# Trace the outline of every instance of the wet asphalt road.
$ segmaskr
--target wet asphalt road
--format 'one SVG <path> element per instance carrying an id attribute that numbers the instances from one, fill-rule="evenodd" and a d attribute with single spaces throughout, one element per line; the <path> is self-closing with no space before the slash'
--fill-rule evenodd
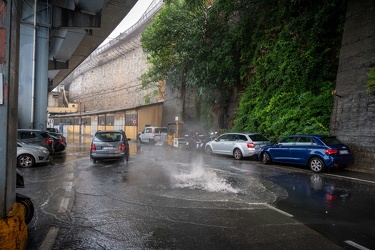
<path id="1" fill-rule="evenodd" d="M 52 165 L 19 170 L 24 174 L 26 188 L 18 191 L 31 197 L 36 209 L 34 217 L 29 226 L 29 241 L 27 249 L 276 249 L 375 249 L 375 217 L 373 210 L 375 203 L 375 184 L 371 176 L 349 171 L 337 171 L 333 173 L 316 175 L 305 169 L 287 166 L 265 166 L 254 160 L 235 161 L 232 157 L 211 156 L 164 146 L 141 145 L 131 142 L 131 155 L 128 164 L 121 162 L 100 162 L 94 165 L 89 159 L 89 137 L 68 135 L 68 148 L 65 153 L 54 156 Z"/>

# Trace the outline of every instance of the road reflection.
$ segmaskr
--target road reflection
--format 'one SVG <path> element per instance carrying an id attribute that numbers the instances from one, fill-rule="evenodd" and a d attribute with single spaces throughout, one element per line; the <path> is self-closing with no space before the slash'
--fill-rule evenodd
<path id="1" fill-rule="evenodd" d="M 304 209 L 322 211 L 326 213 L 335 206 L 337 202 L 344 201 L 349 198 L 351 193 L 349 185 L 330 178 L 325 178 L 324 176 L 317 174 L 306 175 L 305 173 L 296 173 L 290 174 L 275 175 L 270 177 L 273 182 L 285 189 L 288 193 L 287 202 L 294 204 L 294 207 L 300 207 Z"/>

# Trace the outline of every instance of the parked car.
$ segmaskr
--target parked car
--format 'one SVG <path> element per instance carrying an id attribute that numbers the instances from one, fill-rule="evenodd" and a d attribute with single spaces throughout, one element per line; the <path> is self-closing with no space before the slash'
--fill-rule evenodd
<path id="1" fill-rule="evenodd" d="M 56 128 L 46 128 L 46 131 L 55 133 L 59 133 L 59 130 Z"/>
<path id="2" fill-rule="evenodd" d="M 318 173 L 325 171 L 328 168 L 344 168 L 353 163 L 353 156 L 349 147 L 341 142 L 334 136 L 318 135 L 311 135 L 307 134 L 305 135 L 293 135 L 285 137 L 275 144 L 269 146 L 263 147 L 259 155 L 260 160 L 265 164 L 272 163 L 270 162 L 303 165 L 308 166 L 313 172 Z"/>
<path id="3" fill-rule="evenodd" d="M 54 142 L 54 149 L 55 153 L 63 151 L 66 149 L 67 145 L 66 139 L 62 134 L 53 132 L 48 132 L 49 135 L 53 138 Z"/>
<path id="4" fill-rule="evenodd" d="M 244 157 L 257 157 L 258 153 L 259 153 L 262 146 L 271 145 L 270 141 L 262 135 L 258 133 L 250 133 L 247 132 L 243 133 L 226 133 L 213 140 L 208 142 L 205 147 L 206 154 L 213 154 L 233 155 L 234 158 L 238 160 Z"/>
<path id="5" fill-rule="evenodd" d="M 54 141 L 52 137 L 46 131 L 31 129 L 18 129 L 17 134 L 18 132 L 18 139 L 25 143 L 30 144 L 37 144 L 41 146 L 46 147 L 52 155 L 54 152 Z"/>
<path id="6" fill-rule="evenodd" d="M 49 163 L 49 158 L 50 154 L 47 148 L 38 145 L 28 144 L 18 140 L 17 143 L 17 166 L 20 167 L 32 167 L 36 165 L 34 164 L 45 163 Z"/>
<path id="7" fill-rule="evenodd" d="M 128 139 L 124 131 L 120 130 L 110 130 L 108 131 L 97 131 L 92 139 L 90 153 L 90 158 L 95 164 L 97 160 L 116 159 L 122 159 L 128 162 L 129 156 L 129 145 L 128 141 L 131 139 Z"/>
<path id="8" fill-rule="evenodd" d="M 150 127 L 145 127 L 143 131 L 140 134 L 139 132 L 138 138 L 141 143 L 152 143 L 160 141 L 163 133 L 165 133 L 166 136 L 168 132 L 168 129 L 165 127 L 156 127 L 148 126 Z"/>

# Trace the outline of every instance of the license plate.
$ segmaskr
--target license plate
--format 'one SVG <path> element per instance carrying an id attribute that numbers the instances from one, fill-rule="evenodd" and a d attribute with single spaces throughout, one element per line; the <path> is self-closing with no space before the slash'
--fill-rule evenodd
<path id="1" fill-rule="evenodd" d="M 340 152 L 339 150 L 340 154 L 349 154 L 348 150 L 340 150 Z"/>
<path id="2" fill-rule="evenodd" d="M 103 147 L 103 150 L 113 150 L 115 148 L 113 147 Z"/>

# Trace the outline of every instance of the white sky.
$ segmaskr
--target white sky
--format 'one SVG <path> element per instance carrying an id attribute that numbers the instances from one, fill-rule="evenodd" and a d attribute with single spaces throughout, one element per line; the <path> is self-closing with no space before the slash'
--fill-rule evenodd
<path id="1" fill-rule="evenodd" d="M 123 20 L 114 30 L 108 37 L 99 47 L 116 38 L 116 37 L 136 23 L 143 14 L 147 9 L 152 2 L 154 0 L 138 0 L 137 2 L 131 10 L 126 16 Z"/>

